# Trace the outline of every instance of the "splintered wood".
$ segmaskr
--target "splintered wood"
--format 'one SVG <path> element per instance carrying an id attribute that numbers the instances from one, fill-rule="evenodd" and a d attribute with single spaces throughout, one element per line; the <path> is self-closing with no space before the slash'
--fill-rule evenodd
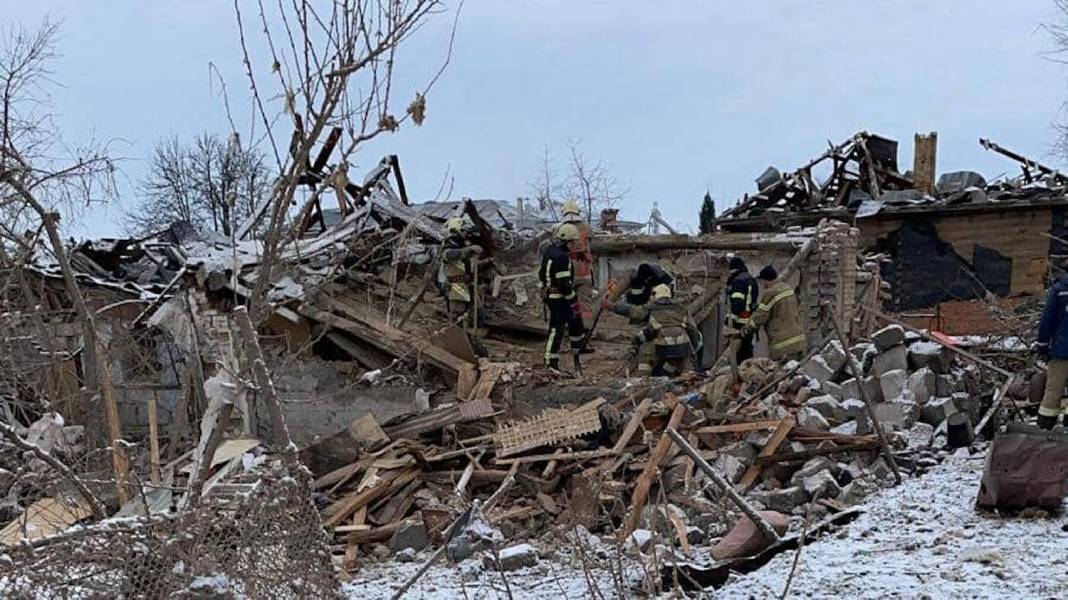
<path id="1" fill-rule="evenodd" d="M 552 409 L 526 421 L 518 423 L 494 433 L 493 438 L 498 447 L 497 456 L 505 457 L 538 447 L 555 444 L 597 431 L 601 426 L 598 407 L 605 402 L 602 398 L 572 410 L 562 409 Z"/>

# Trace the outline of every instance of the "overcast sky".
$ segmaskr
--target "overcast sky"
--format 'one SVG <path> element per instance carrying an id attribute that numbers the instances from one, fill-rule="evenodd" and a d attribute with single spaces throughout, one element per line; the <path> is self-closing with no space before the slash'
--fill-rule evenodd
<path id="1" fill-rule="evenodd" d="M 899 164 L 911 166 L 913 132 L 938 131 L 938 171 L 974 169 L 992 177 L 1017 167 L 979 147 L 978 137 L 989 137 L 1020 152 L 1061 164 L 1051 153 L 1052 127 L 1068 94 L 1068 69 L 1045 56 L 1053 45 L 1041 25 L 1057 17 L 1052 0 L 767 1 L 758 3 L 693 1 L 467 0 L 461 12 L 451 65 L 428 98 L 427 123 L 375 141 L 357 156 L 359 172 L 375 164 L 383 153 L 398 153 L 413 200 L 433 199 L 447 170 L 455 178 L 453 196 L 508 199 L 528 194 L 546 146 L 563 169 L 569 140 L 579 140 L 587 155 L 605 161 L 630 191 L 622 205 L 625 218 L 644 221 L 654 201 L 671 223 L 694 225 L 704 191 L 710 188 L 720 210 L 754 188 L 753 179 L 769 164 L 790 170 L 861 128 L 900 140 Z M 162 136 L 190 137 L 204 130 L 225 134 L 229 129 L 209 62 L 223 73 L 238 120 L 247 123 L 247 108 L 232 2 L 220 0 L 96 0 L 5 0 L 4 20 L 33 26 L 47 15 L 63 22 L 53 97 L 62 132 L 68 139 L 113 138 L 122 162 L 124 194 L 133 195 L 153 142 Z M 452 19 L 445 15 L 436 17 L 402 49 L 400 88 L 419 89 L 444 58 Z M 119 233 L 119 208 L 87 214 L 78 234 L 96 236 Z M 266 75 L 268 62 L 254 66 Z"/>

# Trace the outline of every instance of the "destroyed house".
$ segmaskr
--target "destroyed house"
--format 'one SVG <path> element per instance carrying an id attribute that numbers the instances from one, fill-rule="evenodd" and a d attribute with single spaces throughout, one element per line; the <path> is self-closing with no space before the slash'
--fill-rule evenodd
<path id="1" fill-rule="evenodd" d="M 860 230 L 861 251 L 882 254 L 882 276 L 890 285 L 889 308 L 899 312 L 935 307 L 941 303 L 994 296 L 1006 298 L 1042 293 L 1049 278 L 1050 258 L 1066 254 L 1068 191 L 1068 178 L 1057 171 L 1005 149 L 992 142 L 981 140 L 982 146 L 1020 163 L 1022 175 L 988 183 L 980 174 L 971 172 L 944 173 L 935 180 L 935 134 L 917 135 L 913 168 L 903 173 L 897 167 L 897 143 L 862 131 L 788 175 L 771 168 L 757 179 L 759 191 L 724 213 L 717 222 L 724 231 L 778 231 L 791 226 L 811 224 L 827 218 L 851 222 Z M 830 175 L 820 184 L 812 173 L 819 166 L 830 166 Z"/>

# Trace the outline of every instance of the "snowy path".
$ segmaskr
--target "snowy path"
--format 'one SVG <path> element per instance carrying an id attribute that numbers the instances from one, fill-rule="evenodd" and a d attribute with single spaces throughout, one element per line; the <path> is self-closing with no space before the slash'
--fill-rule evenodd
<path id="1" fill-rule="evenodd" d="M 899 487 L 880 492 L 865 503 L 866 513 L 837 533 L 805 546 L 791 589 L 792 598 L 1062 598 L 1068 596 L 1068 534 L 1061 527 L 1068 527 L 1068 519 L 1063 515 L 1048 519 L 1002 518 L 979 515 L 973 508 L 983 467 L 982 455 L 967 459 L 951 458 L 922 477 L 909 480 Z M 762 569 L 729 582 L 715 596 L 729 598 L 779 598 L 795 553 L 791 551 L 780 555 Z"/>

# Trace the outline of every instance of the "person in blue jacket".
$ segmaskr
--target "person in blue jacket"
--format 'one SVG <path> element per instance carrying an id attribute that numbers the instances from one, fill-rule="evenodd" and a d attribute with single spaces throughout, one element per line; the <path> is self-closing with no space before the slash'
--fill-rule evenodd
<path id="1" fill-rule="evenodd" d="M 1068 274 L 1059 277 L 1049 288 L 1039 326 L 1036 348 L 1039 357 L 1047 361 L 1047 374 L 1045 390 L 1039 409 L 1037 424 L 1044 429 L 1052 429 L 1057 423 L 1058 418 L 1062 412 L 1061 403 L 1068 377 Z"/>

